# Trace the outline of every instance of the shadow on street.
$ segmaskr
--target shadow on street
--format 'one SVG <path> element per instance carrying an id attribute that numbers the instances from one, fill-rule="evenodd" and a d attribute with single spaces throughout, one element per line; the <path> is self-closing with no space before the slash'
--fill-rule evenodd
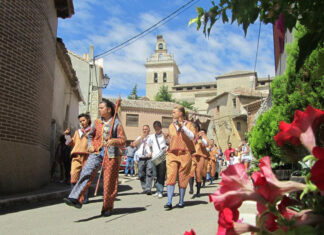
<path id="1" fill-rule="evenodd" d="M 112 220 L 106 221 L 109 222 L 115 220 L 130 214 L 141 212 L 146 210 L 146 208 L 144 207 L 134 207 L 130 208 L 115 208 L 113 213 L 112 216 L 116 215 L 118 216 L 111 219 Z M 85 222 L 100 218 L 105 218 L 100 215 L 96 215 L 85 219 L 81 219 L 74 222 L 80 223 L 78 222 Z"/>

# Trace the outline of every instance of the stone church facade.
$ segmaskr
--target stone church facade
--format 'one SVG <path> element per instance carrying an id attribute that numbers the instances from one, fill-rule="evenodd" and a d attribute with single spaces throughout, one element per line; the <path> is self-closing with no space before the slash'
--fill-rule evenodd
<path id="1" fill-rule="evenodd" d="M 186 101 L 192 104 L 198 114 L 203 114 L 211 117 L 211 121 L 208 128 L 208 134 L 210 138 L 217 139 L 222 148 L 226 148 L 227 142 L 232 141 L 236 146 L 240 143 L 253 124 L 250 115 L 254 115 L 256 111 L 251 112 L 251 107 L 256 110 L 261 102 L 268 96 L 271 82 L 273 78 L 258 78 L 257 73 L 252 71 L 234 71 L 224 74 L 215 77 L 215 81 L 211 82 L 183 83 L 179 83 L 179 78 L 180 70 L 173 56 L 167 50 L 166 43 L 162 35 L 158 35 L 155 48 L 155 52 L 147 59 L 145 64 L 146 70 L 146 98 L 153 100 L 162 85 L 168 86 L 168 89 L 174 99 L 178 101 Z"/>

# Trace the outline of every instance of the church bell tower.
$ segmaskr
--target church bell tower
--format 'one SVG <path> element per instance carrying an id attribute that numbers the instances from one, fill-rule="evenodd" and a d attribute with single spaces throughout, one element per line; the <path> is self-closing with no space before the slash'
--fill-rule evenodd
<path id="1" fill-rule="evenodd" d="M 179 69 L 172 55 L 167 53 L 167 49 L 166 44 L 162 36 L 163 35 L 158 35 L 154 54 L 151 54 L 150 58 L 147 59 L 145 64 L 146 70 L 146 95 L 150 100 L 154 100 L 155 96 L 159 90 L 163 85 L 168 86 L 168 90 L 171 91 L 173 86 L 178 84 L 178 76 L 180 73 Z"/>

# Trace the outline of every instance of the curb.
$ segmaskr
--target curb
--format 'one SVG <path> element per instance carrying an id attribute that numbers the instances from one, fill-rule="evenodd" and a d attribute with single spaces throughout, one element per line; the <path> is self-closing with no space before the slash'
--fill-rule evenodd
<path id="1" fill-rule="evenodd" d="M 33 195 L 21 196 L 0 200 L 0 209 L 8 209 L 15 206 L 24 205 L 32 203 L 45 201 L 57 199 L 62 199 L 68 195 L 70 191 L 70 187 L 69 189 L 60 190 L 51 192 L 41 193 Z"/>

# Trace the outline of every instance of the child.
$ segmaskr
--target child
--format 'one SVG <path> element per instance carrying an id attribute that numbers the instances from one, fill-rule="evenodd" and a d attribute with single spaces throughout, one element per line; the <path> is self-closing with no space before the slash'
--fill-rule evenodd
<path id="1" fill-rule="evenodd" d="M 70 130 L 68 129 L 64 132 L 66 141 L 65 144 L 70 146 L 73 148 L 71 152 L 72 163 L 71 164 L 71 185 L 74 186 L 75 184 L 79 179 L 80 173 L 86 162 L 90 153 L 87 151 L 88 145 L 88 136 L 89 132 L 91 129 L 91 120 L 89 115 L 87 114 L 80 114 L 78 117 L 80 124 L 81 128 L 75 131 L 73 138 L 71 138 L 70 134 Z M 83 202 L 83 203 L 87 203 L 88 201 L 88 195 L 86 194 L 85 198 Z"/>

